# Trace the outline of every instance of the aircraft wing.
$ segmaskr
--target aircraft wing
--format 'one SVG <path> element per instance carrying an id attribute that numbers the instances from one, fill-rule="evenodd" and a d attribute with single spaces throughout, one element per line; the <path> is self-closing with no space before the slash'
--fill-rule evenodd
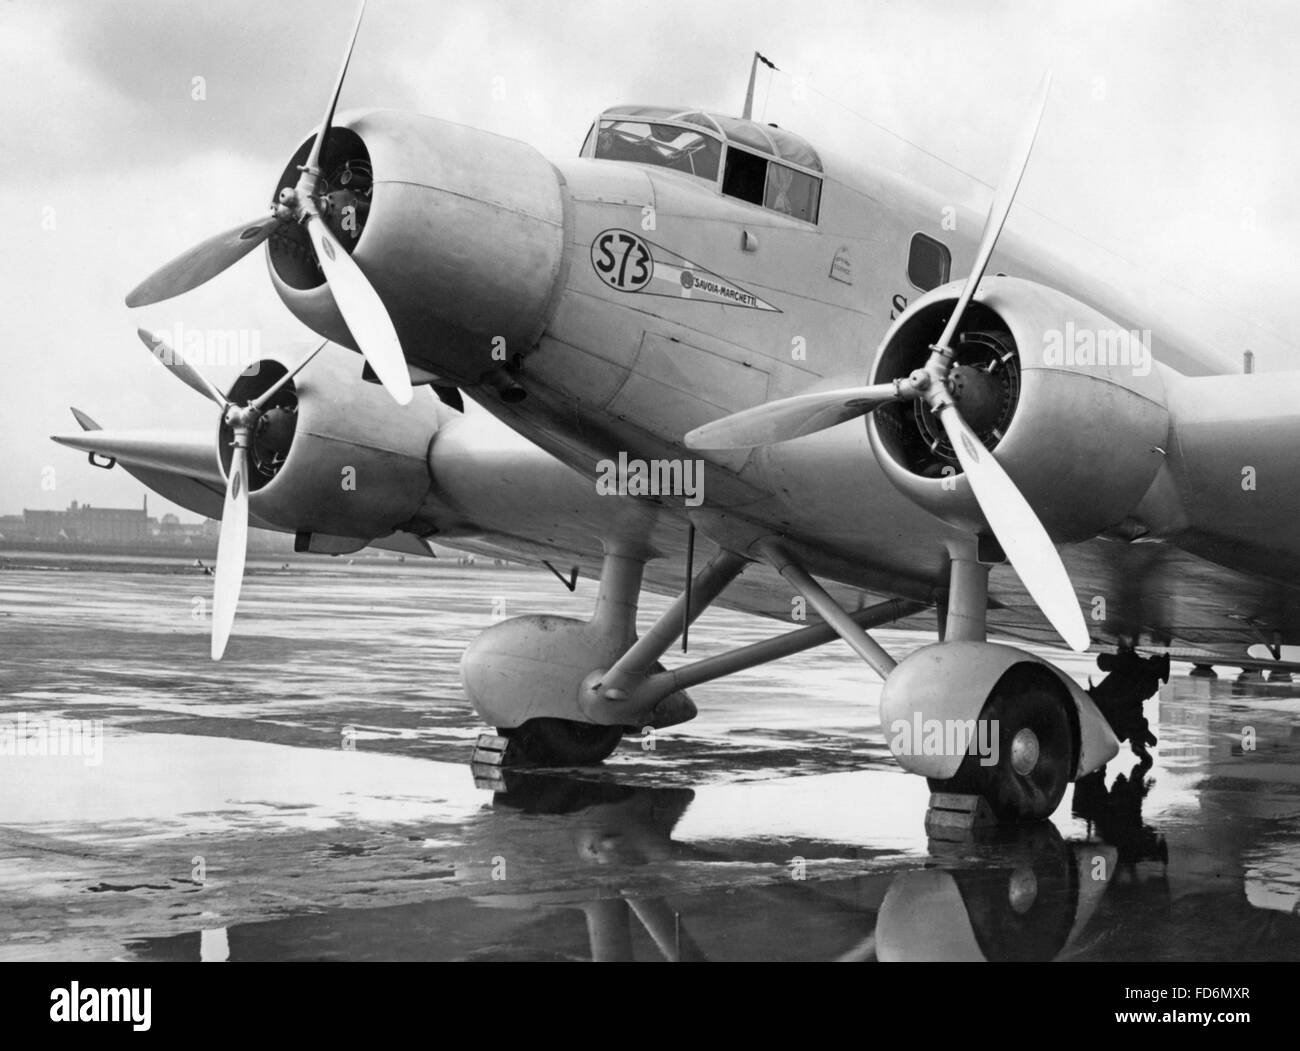
<path id="1" fill-rule="evenodd" d="M 464 438 L 451 438 L 438 454 L 478 484 L 460 486 L 438 543 L 468 553 L 540 566 L 548 562 L 565 578 L 575 568 L 581 578 L 598 578 L 603 550 L 596 533 L 613 519 L 642 534 L 660 555 L 646 565 L 645 587 L 662 595 L 676 595 L 683 585 L 687 542 L 686 522 L 649 502 L 628 497 L 596 497 L 591 483 L 489 416 L 465 421 Z M 1064 548 L 1062 555 L 1084 607 L 1095 640 L 1112 643 L 1130 625 L 1139 624 L 1151 645 L 1180 647 L 1189 661 L 1211 653 L 1205 662 L 1244 667 L 1245 651 L 1250 645 L 1300 637 L 1300 591 L 1287 584 L 1232 570 L 1166 543 L 1126 543 L 1098 539 Z M 76 415 L 86 433 L 62 443 L 118 457 L 123 468 L 160 495 L 203 516 L 221 518 L 223 488 L 208 435 L 212 468 L 196 472 L 196 436 L 185 432 L 155 432 L 152 442 L 131 450 L 81 412 Z M 1011 568 L 999 565 L 991 572 L 989 627 L 994 636 L 1052 648 L 1060 643 Z M 924 602 L 931 607 L 895 622 L 895 628 L 917 631 L 917 646 L 933 640 L 935 586 L 919 574 L 895 578 L 890 587 L 871 587 L 825 581 L 828 590 L 850 611 L 898 597 Z M 719 600 L 719 605 L 800 626 L 794 618 L 789 585 L 768 566 L 751 564 Z M 432 555 L 426 540 L 400 531 L 368 545 L 410 555 Z M 715 552 L 712 544 L 701 540 L 695 554 L 697 568 Z M 254 517 L 252 526 L 279 532 L 290 531 Z M 756 622 L 754 641 L 771 631 Z M 1089 596 L 1105 597 L 1104 605 L 1090 604 Z M 130 440 L 144 441 L 139 431 Z"/>

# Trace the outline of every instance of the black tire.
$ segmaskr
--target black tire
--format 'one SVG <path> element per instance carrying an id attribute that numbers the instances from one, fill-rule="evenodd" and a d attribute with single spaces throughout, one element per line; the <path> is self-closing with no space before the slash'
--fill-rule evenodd
<path id="1" fill-rule="evenodd" d="M 979 716 L 979 722 L 997 721 L 998 763 L 984 766 L 979 755 L 969 751 L 953 779 L 927 779 L 932 791 L 982 795 L 1000 822 L 1017 823 L 1044 820 L 1056 810 L 1069 784 L 1074 766 L 1075 748 L 1071 723 L 1065 705 L 1064 688 L 1045 670 L 1027 664 L 1012 668 L 999 680 Z M 1029 769 L 1017 769 L 1016 762 L 1025 765 L 1024 749 L 1015 749 L 1016 737 L 1024 730 L 1039 749 Z M 986 739 L 987 730 L 975 739 Z"/>
<path id="2" fill-rule="evenodd" d="M 549 717 L 529 720 L 517 728 L 498 732 L 509 739 L 519 758 L 528 763 L 540 766 L 560 766 L 595 765 L 607 758 L 617 747 L 624 733 L 624 727 L 580 722 Z"/>

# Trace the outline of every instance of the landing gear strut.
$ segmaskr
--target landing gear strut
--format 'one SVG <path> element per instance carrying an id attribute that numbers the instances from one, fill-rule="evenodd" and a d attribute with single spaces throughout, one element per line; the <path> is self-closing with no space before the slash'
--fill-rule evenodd
<path id="1" fill-rule="evenodd" d="M 611 754 L 625 733 L 668 727 L 694 718 L 696 710 L 685 689 L 795 654 L 847 635 L 861 652 L 875 658 L 883 676 L 895 664 L 864 631 L 925 608 L 919 600 L 891 599 L 846 614 L 805 574 L 784 564 L 782 571 L 797 576 L 816 609 L 819 602 L 828 609 L 828 624 L 812 625 L 667 670 L 658 662 L 688 626 L 745 569 L 748 558 L 721 548 L 692 579 L 688 587 L 639 639 L 636 634 L 637 603 L 647 551 L 636 546 L 607 544 L 594 616 L 587 622 L 557 616 L 523 616 L 487 628 L 471 643 L 462 660 L 462 679 L 467 695 L 484 721 L 497 728 L 497 735 L 482 735 L 471 765 L 497 768 L 522 763 L 546 766 L 595 764 Z"/>
<path id="2" fill-rule="evenodd" d="M 589 765 L 601 762 L 613 752 L 624 733 L 646 726 L 665 726 L 691 718 L 696 711 L 682 692 L 668 692 L 655 710 L 628 710 L 623 717 L 592 719 L 579 705 L 579 688 L 593 667 L 609 666 L 634 643 L 638 597 L 647 553 L 638 546 L 607 544 L 593 617 L 587 622 L 559 616 L 522 616 L 493 625 L 476 638 L 462 658 L 462 680 L 467 694 L 481 716 L 508 742 L 496 761 L 502 765 L 521 763 L 545 766 Z"/>
<path id="3" fill-rule="evenodd" d="M 801 563 L 808 556 L 778 537 L 761 537 L 743 554 L 720 548 L 676 600 L 639 639 L 636 635 L 636 607 L 647 550 L 607 544 L 595 614 L 589 622 L 558 617 L 524 616 L 492 626 L 473 641 L 462 662 L 464 688 L 479 714 L 501 734 L 481 737 L 475 763 L 490 767 L 521 761 L 539 765 L 596 764 L 613 752 L 624 732 L 675 725 L 696 714 L 686 689 L 841 638 L 885 680 L 880 707 L 881 728 L 903 769 L 927 778 L 955 814 L 982 812 L 1006 823 L 1042 820 L 1057 808 L 1070 781 L 1101 766 L 1118 751 L 1118 742 L 1088 693 L 1039 656 L 986 641 L 989 563 L 981 552 L 1001 553 L 973 538 L 951 543 L 949 585 L 942 599 L 942 642 L 916 650 L 898 663 L 868 632 L 926 607 L 922 599 L 890 599 L 848 613 Z M 751 558 L 771 566 L 824 621 L 667 670 L 657 663 L 688 626 L 739 575 Z"/>

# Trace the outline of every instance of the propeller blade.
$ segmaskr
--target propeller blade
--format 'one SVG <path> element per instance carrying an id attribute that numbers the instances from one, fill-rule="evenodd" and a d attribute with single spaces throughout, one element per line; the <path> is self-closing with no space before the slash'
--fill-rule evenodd
<path id="1" fill-rule="evenodd" d="M 356 343 L 381 383 L 399 404 L 406 405 L 412 400 L 413 394 L 409 371 L 396 330 L 380 297 L 352 258 L 335 238 L 322 218 L 313 211 L 308 214 L 307 227 L 315 253 L 336 303 Z"/>
<path id="2" fill-rule="evenodd" d="M 69 407 L 72 414 L 83 431 L 101 430 L 101 426 L 89 415 L 75 407 Z"/>
<path id="3" fill-rule="evenodd" d="M 212 622 L 211 657 L 214 661 L 222 658 L 232 629 L 241 587 L 246 558 L 249 513 L 247 479 L 247 449 L 236 444 L 233 453 L 221 523 L 214 583 Z"/>
<path id="4" fill-rule="evenodd" d="M 1030 119 L 1023 128 L 1015 150 L 998 188 L 985 223 L 975 260 L 952 313 L 939 340 L 934 346 L 942 350 L 948 349 L 964 314 L 985 272 L 1009 213 L 1029 160 L 1047 101 L 1052 79 L 1050 71 L 1044 74 L 1037 103 Z"/>
<path id="5" fill-rule="evenodd" d="M 978 503 L 995 536 L 1030 595 L 1056 630 L 1073 650 L 1084 653 L 1090 645 L 1089 633 L 1073 588 L 1059 554 L 1038 517 L 1010 478 L 961 417 L 955 405 L 949 403 L 940 410 L 939 415 Z"/>
<path id="6" fill-rule="evenodd" d="M 354 28 L 341 65 L 330 100 L 304 167 L 310 174 L 319 171 L 319 162 L 324 143 L 332 124 L 336 108 L 365 11 L 365 0 L 361 0 Z"/>
<path id="7" fill-rule="evenodd" d="M 700 450 L 737 449 L 778 443 L 820 431 L 869 413 L 879 406 L 908 396 L 909 386 L 907 380 L 874 385 L 798 395 L 757 406 L 714 421 L 688 432 L 684 440 L 688 448 Z"/>
<path id="8" fill-rule="evenodd" d="M 134 289 L 126 298 L 127 307 L 138 307 L 163 301 L 198 287 L 243 258 L 268 238 L 280 221 L 271 215 L 262 219 L 240 225 L 210 238 L 164 265 Z"/>
<path id="9" fill-rule="evenodd" d="M 157 360 L 191 388 L 224 408 L 228 406 L 228 400 L 217 387 L 196 369 L 187 363 L 182 356 L 163 339 L 143 328 L 139 328 L 137 332 L 140 339 Z"/>
<path id="10" fill-rule="evenodd" d="M 269 389 L 252 403 L 250 407 L 257 413 L 262 412 L 280 390 L 286 385 L 327 345 L 323 342 L 302 359 L 292 370 L 288 372 Z"/>

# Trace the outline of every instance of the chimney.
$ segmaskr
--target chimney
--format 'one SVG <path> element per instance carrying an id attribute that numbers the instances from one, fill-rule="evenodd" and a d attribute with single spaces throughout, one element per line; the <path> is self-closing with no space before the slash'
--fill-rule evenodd
<path id="1" fill-rule="evenodd" d="M 1252 374 L 1254 371 L 1254 352 L 1248 349 L 1243 352 L 1243 372 L 1246 374 Z"/>

